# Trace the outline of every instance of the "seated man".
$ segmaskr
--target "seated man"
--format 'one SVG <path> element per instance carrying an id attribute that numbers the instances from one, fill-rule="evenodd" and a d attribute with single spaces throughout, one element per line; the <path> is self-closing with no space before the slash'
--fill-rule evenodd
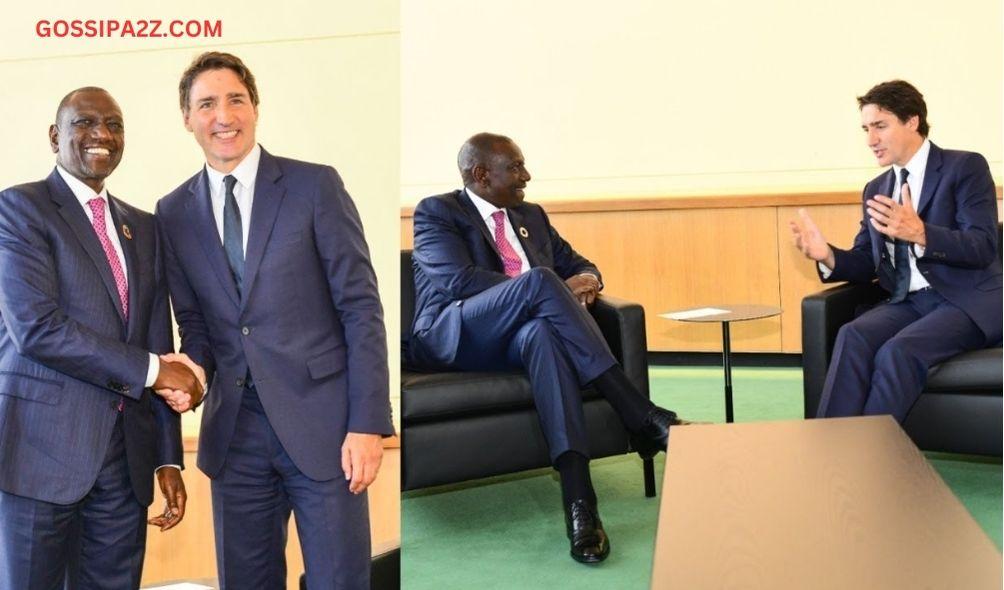
<path id="1" fill-rule="evenodd" d="M 800 211 L 802 223 L 790 222 L 795 243 L 806 257 L 816 261 L 822 281 L 870 282 L 877 277 L 881 286 L 891 294 L 891 298 L 840 328 L 818 408 L 818 417 L 889 414 L 902 422 L 922 391 L 930 367 L 960 353 L 1001 342 L 1002 333 L 1002 296 L 995 187 L 986 160 L 977 153 L 941 149 L 927 139 L 926 105 L 919 90 L 900 80 L 879 84 L 857 99 L 868 144 L 880 164 L 893 166 L 864 186 L 862 224 L 850 251 L 831 247 L 805 211 Z"/>
<path id="2" fill-rule="evenodd" d="M 540 206 L 523 202 L 525 185 L 530 179 L 519 147 L 507 137 L 485 133 L 472 136 L 460 149 L 458 163 L 465 189 L 423 199 L 414 212 L 414 245 L 416 310 L 409 350 L 412 365 L 431 370 L 526 370 L 554 467 L 559 471 L 572 558 L 584 563 L 599 563 L 609 554 L 609 544 L 599 518 L 588 466 L 589 456 L 580 389 L 589 383 L 610 402 L 634 438 L 636 448 L 643 452 L 665 451 L 669 426 L 681 423 L 673 412 L 655 406 L 633 386 L 612 355 L 588 310 L 601 288 L 600 272 L 558 235 Z"/>

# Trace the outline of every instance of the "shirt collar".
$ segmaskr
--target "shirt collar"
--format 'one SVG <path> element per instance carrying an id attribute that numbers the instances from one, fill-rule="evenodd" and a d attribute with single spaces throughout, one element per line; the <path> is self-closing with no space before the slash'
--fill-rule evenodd
<path id="1" fill-rule="evenodd" d="M 500 209 L 476 194 L 470 189 L 465 187 L 465 189 L 482 218 L 487 223 L 492 217 L 492 215 L 498 211 L 505 211 L 505 209 Z"/>
<path id="2" fill-rule="evenodd" d="M 101 193 L 95 193 L 92 188 L 57 164 L 56 168 L 58 172 L 82 206 L 89 209 L 88 201 L 100 196 L 107 201 L 107 187 L 102 187 Z"/>
<path id="3" fill-rule="evenodd" d="M 218 187 L 222 186 L 223 178 L 228 175 L 234 176 L 242 187 L 246 188 L 252 186 L 255 181 L 258 169 L 261 153 L 261 147 L 257 143 L 252 149 L 236 167 L 230 173 L 223 173 L 215 169 L 207 163 L 205 167 L 211 187 Z"/>
<path id="4" fill-rule="evenodd" d="M 905 167 L 909 173 L 909 178 L 921 179 L 924 175 L 930 151 L 931 142 L 926 137 L 921 146 L 910 160 Z M 901 176 L 900 170 L 904 167 L 893 164 L 893 168 L 897 181 Z"/>

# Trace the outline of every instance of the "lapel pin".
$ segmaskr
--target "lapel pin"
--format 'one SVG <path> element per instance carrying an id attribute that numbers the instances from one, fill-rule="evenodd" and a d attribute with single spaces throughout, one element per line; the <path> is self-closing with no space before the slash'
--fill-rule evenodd
<path id="1" fill-rule="evenodd" d="M 128 225 L 123 224 L 121 228 L 123 236 L 127 239 L 132 241 L 132 236 L 131 231 Z"/>
<path id="2" fill-rule="evenodd" d="M 529 234 L 526 228 L 522 226 L 519 229 L 519 234 L 524 238 L 528 238 Z"/>

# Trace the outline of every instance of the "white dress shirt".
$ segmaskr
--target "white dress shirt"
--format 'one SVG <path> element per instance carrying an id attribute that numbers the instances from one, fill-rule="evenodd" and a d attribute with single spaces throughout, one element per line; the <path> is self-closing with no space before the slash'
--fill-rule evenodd
<path id="1" fill-rule="evenodd" d="M 103 187 L 101 193 L 95 193 L 90 187 L 57 164 L 56 169 L 80 203 L 89 221 L 93 225 L 93 213 L 87 201 L 100 197 L 104 200 L 104 213 L 106 233 L 115 251 L 125 275 L 125 280 L 128 288 L 128 269 L 116 227 L 110 211 L 107 189 Z M 145 387 L 151 387 L 156 381 L 159 374 L 159 359 L 156 354 L 150 353 Z"/>
<path id="2" fill-rule="evenodd" d="M 927 163 L 930 151 L 930 141 L 927 138 L 905 167 L 908 171 L 907 182 L 910 188 L 911 201 L 915 211 L 917 211 L 921 195 Z M 910 278 L 909 293 L 920 290 L 930 286 L 917 267 L 916 259 L 924 255 L 925 248 L 917 244 L 911 244 L 909 251 Z M 893 169 L 896 179 L 892 197 L 897 203 L 902 203 L 900 180 L 902 167 L 893 164 Z M 894 243 L 891 241 L 885 244 L 891 261 L 895 261 Z"/>
<path id="3" fill-rule="evenodd" d="M 492 216 L 495 212 L 500 211 L 506 213 L 503 217 L 505 229 L 505 237 L 509 242 L 521 260 L 520 275 L 530 269 L 530 263 L 521 243 L 517 237 L 513 227 L 505 209 L 499 209 L 489 202 L 477 195 L 469 189 L 465 189 L 467 192 L 489 230 L 489 234 L 494 240 L 495 232 L 495 222 Z"/>
<path id="4" fill-rule="evenodd" d="M 230 174 L 238 180 L 234 187 L 234 194 L 237 205 L 240 211 L 242 226 L 242 244 L 243 250 L 246 256 L 255 184 L 261 153 L 261 147 L 257 144 L 230 173 L 223 173 L 216 170 L 207 163 L 205 168 L 208 176 L 213 213 L 221 243 L 224 243 L 224 211 L 226 191 L 223 179 Z"/>

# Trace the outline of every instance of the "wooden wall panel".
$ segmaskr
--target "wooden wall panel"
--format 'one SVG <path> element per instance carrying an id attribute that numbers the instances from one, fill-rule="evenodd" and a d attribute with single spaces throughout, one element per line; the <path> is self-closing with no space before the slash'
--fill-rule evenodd
<path id="1" fill-rule="evenodd" d="M 185 462 L 188 467 L 183 473 L 188 495 L 185 518 L 176 528 L 162 533 L 154 527 L 148 527 L 148 539 L 142 581 L 143 585 L 187 579 L 216 578 L 215 552 L 209 479 L 195 467 L 196 459 L 194 450 L 186 449 Z M 400 448 L 385 448 L 381 472 L 369 491 L 369 505 L 373 554 L 381 553 L 400 544 Z M 295 525 L 291 518 L 286 554 L 287 562 L 287 590 L 298 590 L 299 577 L 303 570 L 303 562 Z M 158 492 L 150 511 L 151 517 L 163 510 L 163 502 Z"/>
<path id="2" fill-rule="evenodd" d="M 698 324 L 678 322 L 660 318 L 659 313 L 680 308 L 735 303 L 778 305 L 776 235 L 773 210 L 769 208 L 751 209 L 713 209 L 578 213 L 559 213 L 551 216 L 552 225 L 582 254 L 597 264 L 603 274 L 606 293 L 640 302 L 645 307 L 648 345 L 651 350 L 721 351 L 721 324 Z M 766 320 L 733 324 L 732 332 L 733 349 L 739 351 L 769 351 L 780 349 L 780 317 Z"/>
<path id="3" fill-rule="evenodd" d="M 774 305 L 783 308 L 781 317 L 733 324 L 732 337 L 734 351 L 801 353 L 801 298 L 824 288 L 811 264 L 793 247 L 788 221 L 797 217 L 798 208 L 805 207 L 830 242 L 839 247 L 849 247 L 857 232 L 861 216 L 860 192 L 785 195 L 703 197 L 542 203 L 555 227 L 577 250 L 595 262 L 604 275 L 606 293 L 642 303 L 646 311 L 649 349 L 653 351 L 721 351 L 721 324 L 695 325 L 658 318 L 658 313 L 687 307 L 733 303 Z M 401 209 L 401 242 L 403 248 L 412 248 L 412 207 Z M 998 199 L 998 216 L 1004 216 L 1004 209 Z"/>
<path id="4" fill-rule="evenodd" d="M 781 352 L 790 353 L 801 353 L 801 301 L 805 296 L 833 285 L 821 283 L 816 271 L 816 265 L 805 258 L 792 242 L 789 221 L 798 218 L 798 207 L 778 207 L 777 212 L 777 230 L 779 238 L 779 272 L 778 276 L 782 307 L 786 310 L 785 319 L 782 323 Z M 862 212 L 860 204 L 847 205 L 810 206 L 805 208 L 830 244 L 842 248 L 849 248 L 860 226 Z"/>

